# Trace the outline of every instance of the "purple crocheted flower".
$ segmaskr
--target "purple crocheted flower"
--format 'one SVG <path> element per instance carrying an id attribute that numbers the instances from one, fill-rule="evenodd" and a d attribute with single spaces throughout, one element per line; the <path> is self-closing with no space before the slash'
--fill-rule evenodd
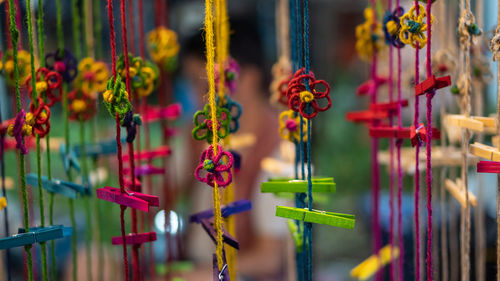
<path id="1" fill-rule="evenodd" d="M 239 73 L 240 69 L 238 64 L 234 59 L 230 58 L 229 57 L 224 66 L 225 78 L 225 90 L 228 90 L 230 94 L 233 94 L 236 88 L 237 81 L 239 76 Z M 219 66 L 220 65 L 216 64 L 215 69 L 215 82 L 218 92 L 219 78 Z"/>
<path id="2" fill-rule="evenodd" d="M 54 52 L 48 53 L 45 57 L 45 62 L 48 69 L 58 72 L 66 82 L 70 82 L 75 79 L 78 71 L 78 61 L 70 51 L 66 49 L 61 50 L 59 49 Z"/>
<path id="3" fill-rule="evenodd" d="M 232 182 L 232 174 L 231 170 L 233 163 L 233 157 L 231 153 L 224 151 L 220 145 L 217 145 L 217 154 L 214 156 L 213 145 L 212 145 L 203 152 L 200 159 L 200 163 L 197 167 L 195 171 L 195 177 L 200 181 L 214 187 L 216 183 L 218 187 L 224 187 L 228 185 Z M 225 179 L 224 177 L 224 173 L 228 173 Z M 205 171 L 205 175 L 201 176 L 203 171 Z M 222 159 L 225 155 L 228 159 Z"/>

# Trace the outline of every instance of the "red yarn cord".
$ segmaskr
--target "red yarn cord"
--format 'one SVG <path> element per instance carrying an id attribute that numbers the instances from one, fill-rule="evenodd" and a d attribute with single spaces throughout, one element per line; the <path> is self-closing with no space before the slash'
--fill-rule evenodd
<path id="1" fill-rule="evenodd" d="M 113 6 L 113 2 L 112 0 L 108 0 L 108 19 L 110 27 L 110 41 L 111 49 L 112 67 L 112 71 L 114 79 L 116 80 L 117 75 L 116 68 L 116 42 L 114 24 Z"/>
<path id="2" fill-rule="evenodd" d="M 420 225 L 419 218 L 420 212 L 419 208 L 420 200 L 420 183 L 419 158 L 420 146 L 416 144 L 415 171 L 415 196 L 414 200 L 415 218 L 415 232 L 416 248 L 415 263 L 416 265 L 415 270 L 416 276 L 416 280 L 420 280 L 420 254 L 421 250 L 420 239 Z M 418 41 L 416 45 L 415 64 L 415 85 L 419 84 L 419 46 Z M 417 128 L 419 125 L 419 96 L 415 96 L 414 117 L 414 126 Z M 416 13 L 419 14 L 418 1 L 415 1 Z"/>
<path id="3" fill-rule="evenodd" d="M 120 206 L 120 217 L 121 231 L 123 250 L 125 274 L 125 280 L 128 281 L 129 281 L 128 261 L 127 252 L 127 246 L 125 242 L 126 235 L 125 234 L 125 223 L 124 216 L 126 208 L 125 206 Z"/>
<path id="4" fill-rule="evenodd" d="M 12 49 L 12 42 L 11 40 L 9 27 L 10 23 L 10 17 L 9 6 L 9 2 L 7 1 L 5 1 L 5 15 L 6 13 L 5 20 L 5 30 L 6 38 L 8 49 Z"/>
<path id="5" fill-rule="evenodd" d="M 139 46 L 140 55 L 143 60 L 145 60 L 145 44 L 144 27 L 143 8 L 143 0 L 138 0 L 138 9 L 139 17 L 138 15 L 139 25 L 139 37 L 140 41 Z"/>
<path id="6" fill-rule="evenodd" d="M 162 7 L 161 0 L 155 0 L 154 6 L 155 12 L 155 26 L 157 27 L 161 25 L 162 15 Z"/>
<path id="7" fill-rule="evenodd" d="M 134 16 L 133 11 L 134 7 L 133 4 L 133 0 L 128 0 L 128 16 L 130 19 L 129 27 L 130 33 L 130 51 L 134 56 L 135 52 L 135 41 L 134 22 Z"/>
<path id="8" fill-rule="evenodd" d="M 119 178 L 120 189 L 122 193 L 125 193 L 124 180 L 123 170 L 122 151 L 122 147 L 120 138 L 121 134 L 120 119 L 118 113 L 116 115 L 116 133 L 117 151 Z M 125 227 L 124 214 L 126 207 L 124 206 L 120 206 L 121 210 L 120 217 L 121 230 L 123 245 L 123 257 L 124 265 L 125 281 L 129 281 L 128 258 L 126 241 L 125 232 Z"/>

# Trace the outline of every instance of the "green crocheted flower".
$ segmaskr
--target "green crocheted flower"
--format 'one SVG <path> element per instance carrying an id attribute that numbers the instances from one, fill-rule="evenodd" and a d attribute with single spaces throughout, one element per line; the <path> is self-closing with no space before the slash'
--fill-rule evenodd
<path id="1" fill-rule="evenodd" d="M 211 112 L 209 104 L 206 104 L 203 111 L 198 111 L 193 115 L 193 121 L 195 126 L 192 131 L 192 135 L 195 140 L 201 140 L 205 139 L 209 143 L 211 143 L 213 138 L 212 123 L 211 116 Z M 228 134 L 230 130 L 230 126 L 231 116 L 230 112 L 225 108 L 217 107 L 216 111 L 217 123 L 217 133 L 219 138 L 221 139 L 225 138 Z"/>
<path id="2" fill-rule="evenodd" d="M 113 77 L 110 78 L 106 86 L 106 90 L 103 94 L 104 103 L 110 114 L 114 117 L 118 114 L 121 122 L 125 116 L 132 108 L 132 106 L 129 100 L 129 95 L 126 89 L 125 83 L 121 82 L 121 77 L 118 75 L 115 82 Z"/>

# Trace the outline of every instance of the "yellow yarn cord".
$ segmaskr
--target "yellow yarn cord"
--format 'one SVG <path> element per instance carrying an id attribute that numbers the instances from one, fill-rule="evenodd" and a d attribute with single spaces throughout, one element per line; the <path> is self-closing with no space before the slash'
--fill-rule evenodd
<path id="1" fill-rule="evenodd" d="M 212 124 L 217 124 L 215 93 L 215 77 L 214 73 L 215 61 L 214 38 L 213 21 L 213 0 L 205 0 L 205 21 L 204 23 L 206 43 L 206 52 L 207 60 L 206 69 L 209 87 L 209 102 L 211 113 Z M 223 252 L 222 223 L 219 188 L 216 182 L 213 189 L 214 219 L 214 226 L 217 233 L 216 254 L 219 271 L 223 268 Z M 218 141 L 217 126 L 212 126 L 213 134 L 213 138 L 212 142 L 214 155 L 217 154 Z"/>
<path id="2" fill-rule="evenodd" d="M 231 247 L 226 248 L 226 259 L 228 266 L 230 280 L 236 281 L 237 276 L 236 271 L 237 273 L 236 254 L 236 249 Z M 222 201 L 224 205 L 234 201 L 234 181 L 225 188 Z M 236 236 L 236 231 L 235 218 L 234 216 L 230 216 L 224 219 L 227 232 L 234 237 Z M 230 134 L 224 140 L 224 145 L 230 148 Z"/>

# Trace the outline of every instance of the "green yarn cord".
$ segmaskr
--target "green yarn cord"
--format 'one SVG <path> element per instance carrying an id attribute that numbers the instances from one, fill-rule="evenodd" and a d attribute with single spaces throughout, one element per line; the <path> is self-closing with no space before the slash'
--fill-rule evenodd
<path id="1" fill-rule="evenodd" d="M 72 0 L 72 7 L 73 29 L 73 45 L 75 52 L 75 56 L 77 59 L 81 59 L 82 54 L 81 41 L 81 36 L 80 29 L 81 21 L 80 16 L 78 10 L 78 0 Z"/>
<path id="2" fill-rule="evenodd" d="M 64 39 L 62 21 L 62 11 L 61 0 L 56 0 L 57 21 L 57 34 L 58 48 L 62 53 L 62 51 L 64 48 Z"/>
<path id="3" fill-rule="evenodd" d="M 26 6 L 28 27 L 29 45 L 29 49 L 31 61 L 31 68 L 32 96 L 35 107 L 38 107 L 38 96 L 36 86 L 35 56 L 34 55 L 33 31 L 32 27 L 31 0 L 26 0 Z M 40 211 L 41 227 L 45 227 L 44 199 L 44 196 L 41 181 L 41 160 L 40 143 L 40 139 L 39 135 L 36 135 L 36 148 L 37 168 L 38 182 L 39 204 Z M 41 248 L 42 270 L 42 275 L 43 281 L 48 281 L 47 272 L 47 265 L 46 246 L 46 242 L 40 242 Z M 39 7 L 40 11 L 43 7 Z"/>
<path id="4" fill-rule="evenodd" d="M 91 251 L 92 229 L 92 216 L 90 202 L 91 200 L 89 196 L 84 199 L 85 200 L 86 220 L 87 225 L 86 238 L 86 256 L 87 260 L 86 263 L 88 280 L 92 281 Z M 85 140 L 85 124 L 83 118 L 80 118 L 79 122 L 80 126 L 80 139 L 81 155 L 82 175 L 81 173 L 82 180 L 82 184 L 90 189 L 90 184 L 88 180 L 88 171 L 86 155 Z"/>
<path id="5" fill-rule="evenodd" d="M 19 113 L 22 109 L 20 97 L 19 79 L 18 56 L 18 48 L 19 32 L 16 26 L 16 19 L 15 21 L 16 12 L 15 5 L 13 0 L 8 0 L 9 4 L 9 28 L 12 46 L 13 48 L 13 55 L 15 84 L 16 104 L 17 110 Z M 19 168 L 21 189 L 23 205 L 24 227 L 29 232 L 29 219 L 28 202 L 28 198 L 26 190 L 25 171 L 25 158 L 21 151 L 19 151 L 19 157 L 20 161 Z M 31 245 L 27 245 L 24 247 L 27 255 L 27 262 L 28 280 L 33 281 L 32 260 L 31 249 Z M 24 143 L 24 136 L 23 141 Z"/>

